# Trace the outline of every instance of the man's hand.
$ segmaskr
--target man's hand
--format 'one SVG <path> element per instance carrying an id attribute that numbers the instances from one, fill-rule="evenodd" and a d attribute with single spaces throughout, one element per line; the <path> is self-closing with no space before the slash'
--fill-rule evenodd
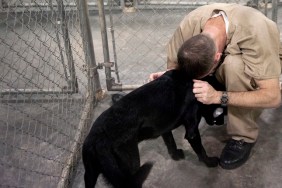
<path id="1" fill-rule="evenodd" d="M 163 72 L 158 72 L 150 74 L 149 79 L 149 81 L 152 81 L 158 78 L 163 75 L 166 71 L 161 71 Z"/>
<path id="2" fill-rule="evenodd" d="M 220 104 L 221 91 L 216 91 L 208 82 L 200 80 L 193 80 L 194 82 L 193 88 L 193 92 L 198 101 L 204 104 Z"/>

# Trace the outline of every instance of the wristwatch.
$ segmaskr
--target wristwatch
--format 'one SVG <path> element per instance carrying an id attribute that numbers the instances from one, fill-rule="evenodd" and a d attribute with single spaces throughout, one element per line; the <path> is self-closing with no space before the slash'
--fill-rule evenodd
<path id="1" fill-rule="evenodd" d="M 229 100 L 228 95 L 226 91 L 223 91 L 222 94 L 220 101 L 222 106 L 225 106 L 223 107 L 227 106 L 228 100 Z"/>

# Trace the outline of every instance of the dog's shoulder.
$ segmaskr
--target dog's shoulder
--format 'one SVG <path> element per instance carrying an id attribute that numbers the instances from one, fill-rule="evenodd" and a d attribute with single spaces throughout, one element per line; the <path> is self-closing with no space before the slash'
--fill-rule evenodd
<path id="1" fill-rule="evenodd" d="M 176 92 L 185 92 L 183 93 L 189 92 L 187 93 L 192 92 L 193 85 L 193 81 L 184 71 L 180 71 L 180 70 L 175 69 L 173 70 L 167 71 L 161 78 L 163 77 L 167 79 L 170 83 L 175 91 Z"/>
<path id="2" fill-rule="evenodd" d="M 146 109 L 152 106 L 166 106 L 173 105 L 177 101 L 185 100 L 186 96 L 192 94 L 193 81 L 182 72 L 177 70 L 168 71 L 160 77 L 132 91 L 120 99 L 116 104 L 111 107 L 111 110 L 114 110 L 116 114 L 118 111 L 122 112 L 126 112 L 130 110 L 142 109 Z M 188 96 L 192 99 L 194 96 Z"/>
<path id="3" fill-rule="evenodd" d="M 129 93 L 124 97 L 123 97 L 121 101 L 125 103 L 129 104 L 133 101 L 137 102 L 140 106 L 139 101 L 144 101 L 145 103 L 146 99 L 159 101 L 161 99 L 166 100 L 164 99 L 177 95 L 179 99 L 185 96 L 187 92 L 190 93 L 192 92 L 193 84 L 193 80 L 186 75 L 183 71 L 175 70 L 171 70 L 169 71 L 168 71 L 160 77 L 136 89 Z"/>
<path id="4" fill-rule="evenodd" d="M 193 83 L 193 82 L 192 78 L 188 77 L 190 76 L 188 75 L 183 71 L 175 69 L 171 70 L 170 70 L 166 72 L 163 76 L 163 77 L 167 77 L 171 79 L 174 83 L 178 83 L 180 84 L 187 85 L 187 84 L 189 85 Z"/>

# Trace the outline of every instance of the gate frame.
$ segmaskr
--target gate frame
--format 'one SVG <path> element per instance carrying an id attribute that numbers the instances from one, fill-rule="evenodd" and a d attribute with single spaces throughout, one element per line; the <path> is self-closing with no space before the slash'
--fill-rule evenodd
<path id="1" fill-rule="evenodd" d="M 101 65 L 105 67 L 106 82 L 107 90 L 110 91 L 118 91 L 133 90 L 141 86 L 142 86 L 142 84 L 130 85 L 124 85 L 120 82 L 118 72 L 118 67 L 116 58 L 116 54 L 114 38 L 112 39 L 113 41 L 113 49 L 115 62 L 110 62 L 110 59 L 108 43 L 107 29 L 105 15 L 104 0 L 98 0 L 97 3 L 98 7 L 100 24 L 102 40 L 103 50 L 104 59 L 104 63 L 101 63 L 100 69 L 102 68 Z M 280 4 L 279 0 L 272 0 L 272 20 L 276 22 L 277 22 L 278 9 L 278 5 Z M 259 0 L 250 0 L 247 4 L 247 6 L 250 6 L 254 8 L 258 9 L 259 5 Z M 115 71 L 118 81 L 118 83 L 115 82 L 115 78 L 111 76 L 111 71 L 112 73 L 111 66 L 112 68 L 115 64 Z M 142 6 L 139 7 L 138 2 L 139 1 L 133 0 L 127 0 L 132 2 L 133 8 L 137 7 L 142 8 Z M 114 32 L 112 20 L 111 15 L 110 16 L 110 25 L 111 23 L 110 29 L 112 36 L 113 38 L 114 36 Z M 126 0 L 121 0 L 121 4 L 122 8 L 126 8 L 125 2 Z M 203 4 L 199 4 L 191 3 L 191 6 L 199 6 Z M 267 9 L 263 14 L 267 15 Z M 109 6 L 113 6 L 111 2 Z M 267 3 L 265 3 L 265 7 L 267 7 Z M 114 0 L 108 0 L 112 2 Z M 263 1 L 267 2 L 267 0 Z"/>

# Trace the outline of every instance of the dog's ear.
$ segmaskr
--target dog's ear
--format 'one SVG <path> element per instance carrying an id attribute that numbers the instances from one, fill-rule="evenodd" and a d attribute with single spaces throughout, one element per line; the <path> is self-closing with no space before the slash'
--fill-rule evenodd
<path id="1" fill-rule="evenodd" d="M 116 103 L 126 95 L 127 94 L 123 92 L 119 92 L 119 93 L 112 94 L 112 103 L 115 104 Z"/>

